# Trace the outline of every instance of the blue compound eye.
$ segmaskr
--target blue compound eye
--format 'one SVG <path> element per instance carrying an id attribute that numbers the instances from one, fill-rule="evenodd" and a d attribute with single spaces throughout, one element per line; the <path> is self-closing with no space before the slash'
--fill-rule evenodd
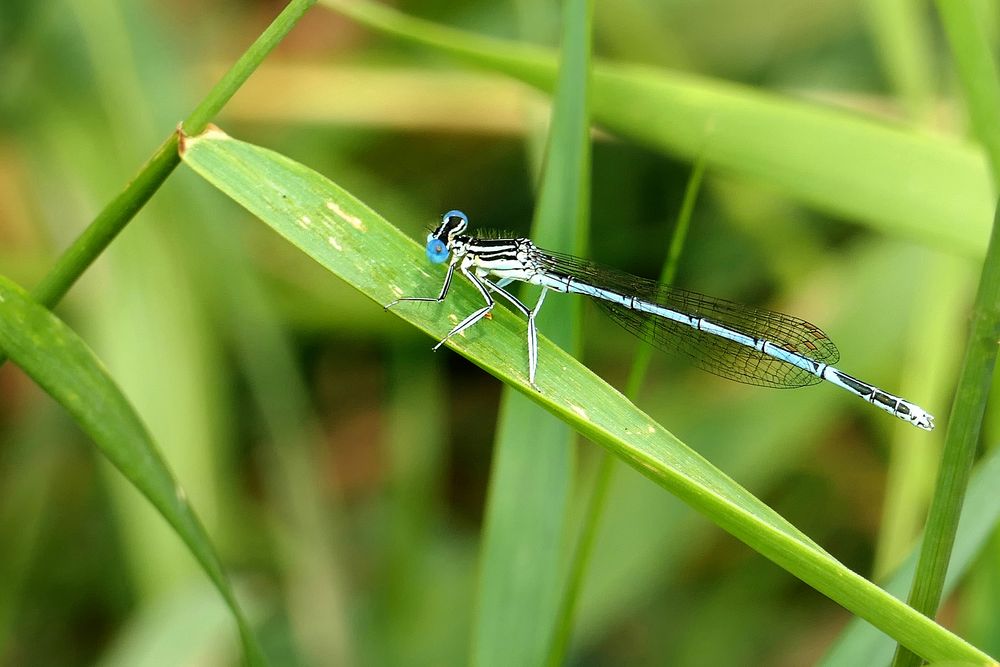
<path id="1" fill-rule="evenodd" d="M 426 253 L 429 260 L 434 263 L 442 263 L 447 259 L 449 252 L 445 243 L 439 239 L 432 236 L 428 239 L 426 247 Z"/>

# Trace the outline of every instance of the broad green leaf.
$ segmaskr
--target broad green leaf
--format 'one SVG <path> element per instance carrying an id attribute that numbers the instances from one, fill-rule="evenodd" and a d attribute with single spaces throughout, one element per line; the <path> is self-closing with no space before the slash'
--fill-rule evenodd
<path id="1" fill-rule="evenodd" d="M 599 62 L 594 64 L 591 114 L 595 123 L 623 137 L 692 162 L 702 155 L 710 169 L 738 173 L 831 214 L 862 222 L 882 231 L 907 236 L 966 254 L 981 254 L 985 247 L 995 198 L 983 153 L 965 142 L 846 111 L 770 94 L 731 83 L 654 68 Z M 364 24 L 450 54 L 473 65 L 501 72 L 549 92 L 554 88 L 556 69 L 553 52 L 521 44 L 477 35 L 407 16 L 370 0 L 323 0 L 323 4 Z"/>
<path id="2" fill-rule="evenodd" d="M 472 657 L 473 665 L 543 664 L 558 627 L 562 627 L 560 604 L 564 580 L 567 527 L 575 468 L 572 430 L 567 425 L 509 386 L 505 388 L 501 406 L 485 521 Z M 532 237 L 546 248 L 582 255 L 589 222 L 590 126 L 587 101 L 590 58 L 592 0 L 572 0 L 564 4 L 562 60 L 553 108 Z M 582 304 L 580 299 L 550 299 L 539 313 L 537 327 L 565 349 L 579 351 Z M 520 291 L 523 297 L 534 298 L 538 292 L 533 288 Z"/>
<path id="3" fill-rule="evenodd" d="M 930 660 L 958 659 L 987 662 L 986 655 L 838 562 L 801 532 L 654 421 L 568 354 L 541 336 L 539 342 L 540 367 L 537 381 L 542 391 L 533 391 L 527 383 L 523 321 L 506 309 L 496 309 L 493 319 L 448 342 L 450 347 L 562 419 L 587 438 L 598 443 L 772 561 Z M 443 279 L 444 267 L 427 265 L 423 248 L 347 192 L 315 172 L 277 153 L 232 139 L 216 128 L 196 137 L 183 138 L 182 159 L 200 175 L 264 221 L 301 250 L 381 305 L 401 296 L 436 294 Z M 481 301 L 477 291 L 463 280 L 456 280 L 448 299 L 443 304 L 401 304 L 392 313 L 438 339 Z"/>
<path id="4" fill-rule="evenodd" d="M 203 568 L 226 602 L 239 626 L 247 658 L 253 664 L 263 664 L 263 659 L 247 621 L 239 606 L 208 536 L 187 500 L 183 490 L 174 479 L 140 419 L 93 353 L 71 328 L 34 300 L 20 286 L 0 276 L 0 349 L 16 364 L 69 412 L 107 458 L 156 508 L 173 527 Z"/>

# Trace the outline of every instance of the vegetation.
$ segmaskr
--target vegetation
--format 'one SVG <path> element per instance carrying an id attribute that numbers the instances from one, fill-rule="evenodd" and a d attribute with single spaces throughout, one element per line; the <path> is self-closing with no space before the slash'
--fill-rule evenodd
<path id="1" fill-rule="evenodd" d="M 70 0 L 48 11 L 18 0 L 0 9 L 0 133 L 0 350 L 11 360 L 0 368 L 0 652 L 4 664 L 519 664 L 919 664 L 920 660 L 984 663 L 1000 653 L 998 546 L 1000 452 L 987 447 L 1000 424 L 987 405 L 996 352 L 1000 275 L 990 230 L 1000 170 L 1000 89 L 990 51 L 996 10 L 941 1 L 941 15 L 889 0 L 829 3 L 798 12 L 782 4 L 617 2 L 406 4 L 402 11 L 366 0 L 241 3 L 180 8 L 109 0 Z M 477 229 L 497 228 L 689 288 L 800 315 L 823 326 L 841 348 L 845 369 L 920 403 L 937 416 L 938 431 L 920 433 L 828 386 L 782 392 L 735 385 L 648 351 L 576 299 L 552 295 L 543 310 L 538 393 L 527 384 L 523 320 L 505 308 L 434 355 L 428 350 L 480 297 L 459 279 L 444 305 L 410 304 L 382 313 L 390 299 L 439 290 L 443 268 L 427 264 L 420 241 L 442 210 L 463 208 Z"/>

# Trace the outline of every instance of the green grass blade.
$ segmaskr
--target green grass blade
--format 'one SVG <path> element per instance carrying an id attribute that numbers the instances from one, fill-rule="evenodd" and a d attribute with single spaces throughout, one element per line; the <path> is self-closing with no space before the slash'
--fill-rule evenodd
<path id="1" fill-rule="evenodd" d="M 980 18 L 970 3 L 954 3 L 937 0 L 936 5 L 941 18 L 966 100 L 969 114 L 975 134 L 985 149 L 991 163 L 994 185 L 1000 188 L 1000 125 L 996 122 L 1000 109 L 1000 75 Z"/>
<path id="2" fill-rule="evenodd" d="M 561 664 L 573 630 L 584 576 L 590 563 L 599 527 L 604 516 L 609 492 L 617 461 L 605 451 L 601 456 L 587 503 L 577 544 L 573 554 L 562 603 L 561 622 L 557 639 L 549 656 L 548 665 Z M 686 238 L 695 201 L 703 178 L 705 163 L 700 159 L 694 167 L 688 181 L 682 205 L 660 277 L 661 283 L 671 283 L 675 275 Z M 644 345 L 638 348 L 626 383 L 625 396 L 634 401 L 637 396 L 651 359 L 651 347 Z"/>
<path id="3" fill-rule="evenodd" d="M 943 590 L 945 577 L 968 483 L 978 444 L 997 357 L 997 342 L 1000 337 L 1000 207 L 998 207 L 994 230 L 989 245 L 973 309 L 972 324 L 957 388 L 949 417 L 941 463 L 927 520 L 927 527 L 910 601 L 915 608 L 930 616 L 935 615 Z M 916 664 L 916 656 L 898 664 Z"/>
<path id="4" fill-rule="evenodd" d="M 497 309 L 492 320 L 449 342 L 448 346 L 550 411 L 586 437 L 599 444 L 784 569 L 928 659 L 989 661 L 985 654 L 839 563 L 801 532 L 655 422 L 563 350 L 542 337 L 539 342 L 541 363 L 537 380 L 542 392 L 534 392 L 527 384 L 524 345 L 524 322 L 509 311 Z M 216 129 L 182 141 L 182 158 L 193 170 L 264 221 L 301 250 L 380 305 L 406 294 L 432 294 L 441 286 L 444 268 L 427 264 L 423 248 L 340 187 L 315 172 L 277 153 L 232 139 Z M 472 286 L 458 280 L 443 304 L 407 304 L 392 313 L 439 340 L 460 317 L 475 309 L 482 299 Z"/>
<path id="5" fill-rule="evenodd" d="M 100 211 L 84 232 L 66 249 L 55 265 L 31 293 L 37 300 L 50 307 L 58 303 L 75 282 L 155 193 L 178 164 L 176 133 L 171 133 L 128 185 Z M 291 0 L 285 8 L 226 73 L 182 124 L 187 131 L 200 132 L 234 94 L 263 60 L 291 30 L 309 7 L 317 0 Z"/>
<path id="6" fill-rule="evenodd" d="M 322 468 L 315 459 L 314 444 L 322 440 L 320 420 L 312 409 L 306 381 L 302 376 L 291 341 L 254 273 L 241 238 L 234 240 L 237 222 L 223 219 L 206 229 L 192 219 L 192 237 L 199 236 L 205 243 L 193 251 L 202 255 L 198 280 L 209 284 L 218 275 L 226 275 L 226 288 L 215 291 L 212 306 L 219 314 L 218 322 L 232 342 L 233 355 L 246 379 L 247 392 L 256 405 L 264 432 L 271 446 L 261 448 L 260 481 L 272 512 L 273 540 L 282 562 L 288 621 L 308 664 L 319 664 L 325 659 L 337 664 L 353 664 L 351 617 L 344 610 L 342 554 L 340 548 L 342 517 L 332 497 L 322 491 Z"/>
<path id="7" fill-rule="evenodd" d="M 986 245 L 995 192 L 981 153 L 963 142 L 864 117 L 856 114 L 769 94 L 726 82 L 650 68 L 595 62 L 590 110 L 595 123 L 628 139 L 694 162 L 702 153 L 709 167 L 741 174 L 831 214 L 865 223 L 884 232 L 907 236 L 965 254 L 980 255 Z M 323 0 L 323 4 L 376 29 L 435 48 L 474 65 L 505 73 L 542 89 L 553 90 L 556 62 L 551 51 L 476 35 L 407 16 L 368 0 Z"/>
<path id="8" fill-rule="evenodd" d="M 935 48 L 931 27 L 932 15 L 908 0 L 868 0 L 864 5 L 869 30 L 883 71 L 897 100 L 910 121 L 925 127 L 933 126 L 937 98 L 934 62 Z M 873 580 L 882 580 L 898 566 L 910 551 L 922 529 L 931 495 L 940 452 L 940 443 L 904 428 L 895 428 L 889 443 L 890 452 L 872 573 Z M 957 376 L 958 358 L 951 364 L 950 323 L 959 320 L 946 314 L 940 309 L 916 308 L 899 357 L 901 371 L 897 387 L 901 396 L 927 396 L 929 403 L 946 404 L 951 389 L 943 379 Z M 953 279 L 958 275 L 952 268 L 958 258 L 939 255 L 926 264 L 911 288 L 922 295 L 925 303 L 946 304 L 954 301 L 951 295 L 963 293 L 969 287 Z"/>
<path id="9" fill-rule="evenodd" d="M 995 492 L 1000 483 L 1000 448 L 996 448 L 983 459 L 974 472 L 969 488 L 945 584 L 945 593 L 950 592 L 962 579 L 1000 524 L 1000 496 Z M 857 665 L 875 665 L 886 664 L 891 660 L 895 644 L 892 639 L 861 619 L 853 619 L 820 663 L 824 667 L 853 667 Z M 919 554 L 915 547 L 902 565 L 884 584 L 887 591 L 901 598 L 905 595 L 913 579 Z"/>
<path id="10" fill-rule="evenodd" d="M 867 24 L 873 34 L 878 56 L 882 64 L 882 69 L 907 112 L 908 118 L 917 121 L 932 121 L 931 115 L 936 98 L 933 59 L 933 43 L 929 22 L 929 17 L 922 7 L 907 0 L 869 0 L 863 4 L 868 19 Z"/>
<path id="11" fill-rule="evenodd" d="M 687 239 L 688 231 L 696 200 L 700 190 L 706 166 L 704 158 L 699 158 L 693 167 L 687 182 L 681 208 L 676 221 L 659 279 L 661 284 L 672 284 L 676 276 L 682 252 Z M 637 397 L 647 372 L 652 356 L 652 346 L 644 345 L 637 350 L 626 384 L 625 394 L 633 401 Z"/>
<path id="12" fill-rule="evenodd" d="M 566 529 L 574 469 L 572 434 L 566 424 L 541 409 L 524 396 L 507 387 L 501 405 L 483 533 L 471 651 L 471 665 L 541 664 L 555 624 L 563 570 Z"/>
<path id="13" fill-rule="evenodd" d="M 970 293 L 974 287 L 974 270 L 964 258 L 933 253 L 925 257 L 920 275 L 907 283 L 910 290 L 920 298 L 911 305 L 912 318 L 906 322 L 905 345 L 896 361 L 901 370 L 898 387 L 901 395 L 920 396 L 943 412 L 951 402 L 954 378 L 958 375 L 962 352 L 954 346 L 955 335 L 967 318 L 968 306 L 964 299 L 955 299 L 955 295 Z M 881 581 L 897 568 L 914 546 L 923 530 L 941 456 L 942 442 L 936 438 L 927 438 L 911 429 L 895 428 L 891 434 L 880 521 L 871 575 L 874 580 Z M 919 306 L 933 302 L 941 307 L 927 309 Z"/>
<path id="14" fill-rule="evenodd" d="M 976 452 L 997 358 L 997 342 L 1000 337 L 1000 204 L 998 202 L 991 235 L 974 304 L 970 334 L 945 438 L 945 444 L 932 502 L 928 515 L 926 532 L 909 601 L 914 608 L 929 616 L 935 616 L 939 605 L 968 482 Z M 1000 77 L 989 44 L 972 7 L 966 3 L 943 2 L 939 0 L 937 4 L 968 105 L 972 124 L 990 159 L 994 184 L 1000 189 L 1000 126 L 996 123 L 1000 113 Z M 901 645 L 892 663 L 898 667 L 920 665 L 920 658 L 909 648 Z"/>
<path id="15" fill-rule="evenodd" d="M 246 619 L 238 604 L 210 540 L 137 415 L 89 348 L 70 328 L 13 282 L 0 276 L 0 349 L 69 412 L 112 464 L 140 491 L 144 494 L 181 537 L 226 601 L 239 627 L 248 661 L 252 664 L 263 664 L 264 660 Z"/>
<path id="16" fill-rule="evenodd" d="M 510 386 L 504 392 L 487 507 L 479 583 L 479 595 L 472 647 L 473 665 L 543 664 L 561 622 L 559 614 L 564 575 L 567 526 L 575 468 L 572 429 Z M 592 0 L 572 0 L 564 6 L 562 55 L 532 236 L 543 247 L 576 254 L 584 254 L 589 220 L 590 180 L 590 127 L 588 105 Z M 579 352 L 582 304 L 579 299 L 549 299 L 537 317 L 538 328 L 565 349 Z M 522 294 L 538 294 L 535 289 L 522 289 Z"/>

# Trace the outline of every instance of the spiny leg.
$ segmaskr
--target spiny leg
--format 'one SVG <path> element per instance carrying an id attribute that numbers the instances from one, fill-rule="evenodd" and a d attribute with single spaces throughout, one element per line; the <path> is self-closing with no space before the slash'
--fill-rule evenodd
<path id="1" fill-rule="evenodd" d="M 484 281 L 485 285 L 490 289 L 503 296 L 518 310 L 526 317 L 528 325 L 528 334 L 527 338 L 529 371 L 529 384 L 537 391 L 541 391 L 535 382 L 535 375 L 537 367 L 537 332 L 534 318 L 544 297 L 545 289 L 544 289 L 534 310 L 529 310 L 525 304 L 503 288 L 512 281 L 508 278 L 495 283 Z"/>
<path id="2" fill-rule="evenodd" d="M 474 324 L 484 317 L 491 311 L 495 304 L 494 300 L 491 296 L 481 280 L 476 277 L 463 266 L 460 269 L 462 273 L 479 291 L 486 301 L 486 305 L 472 313 L 456 326 L 442 339 L 431 349 L 436 350 L 442 346 L 445 342 L 453 336 L 460 333 Z"/>
<path id="3" fill-rule="evenodd" d="M 528 316 L 529 378 L 531 384 L 535 389 L 540 391 L 534 381 L 535 373 L 537 368 L 538 356 L 537 330 L 536 325 L 536 317 L 540 309 L 548 290 L 547 288 L 543 286 L 535 306 Z"/>
<path id="4" fill-rule="evenodd" d="M 441 291 L 437 297 L 402 297 L 395 300 L 384 306 L 385 311 L 397 304 L 404 301 L 431 302 L 440 302 L 444 300 L 449 290 L 452 279 L 456 266 L 456 262 L 452 261 L 449 265 Z"/>

